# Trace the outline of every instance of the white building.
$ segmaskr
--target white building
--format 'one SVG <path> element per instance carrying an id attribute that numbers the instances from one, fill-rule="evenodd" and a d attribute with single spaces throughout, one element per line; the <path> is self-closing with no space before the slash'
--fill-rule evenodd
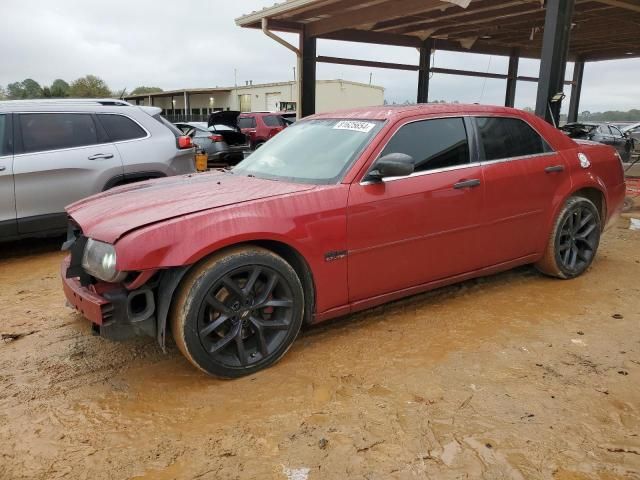
<path id="1" fill-rule="evenodd" d="M 140 105 L 153 105 L 163 109 L 163 113 L 169 117 L 200 119 L 215 110 L 262 111 L 295 111 L 297 98 L 297 82 L 292 81 L 275 83 L 237 86 L 237 87 L 182 89 L 149 94 L 124 96 L 127 101 Z M 384 87 L 343 80 L 317 80 L 316 99 L 316 113 L 355 107 L 383 105 L 384 101 Z"/>

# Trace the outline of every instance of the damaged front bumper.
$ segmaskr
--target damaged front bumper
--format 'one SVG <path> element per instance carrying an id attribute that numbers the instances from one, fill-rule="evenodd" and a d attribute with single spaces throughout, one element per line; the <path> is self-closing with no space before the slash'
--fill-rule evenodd
<path id="1" fill-rule="evenodd" d="M 64 293 L 69 304 L 91 322 L 93 330 L 99 335 L 112 340 L 123 340 L 140 335 L 157 336 L 157 326 L 155 292 L 153 283 L 134 290 L 129 290 L 121 285 L 100 283 L 83 286 L 77 277 L 67 278 L 67 271 L 70 267 L 71 257 L 67 257 L 63 261 L 61 267 L 61 275 Z"/>

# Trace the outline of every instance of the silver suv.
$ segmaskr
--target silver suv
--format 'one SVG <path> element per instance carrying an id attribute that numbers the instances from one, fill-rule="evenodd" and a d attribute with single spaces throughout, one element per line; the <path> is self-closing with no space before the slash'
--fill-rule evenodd
<path id="1" fill-rule="evenodd" d="M 194 151 L 190 139 L 162 117 L 160 108 L 135 106 L 123 101 L 106 99 L 0 101 L 0 241 L 30 236 L 64 233 L 68 221 L 63 207 L 77 200 L 119 185 L 154 178 L 195 172 Z"/>

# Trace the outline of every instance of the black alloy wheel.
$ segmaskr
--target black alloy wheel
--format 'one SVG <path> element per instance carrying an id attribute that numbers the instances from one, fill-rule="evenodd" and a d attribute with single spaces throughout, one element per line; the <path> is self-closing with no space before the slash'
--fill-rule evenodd
<path id="1" fill-rule="evenodd" d="M 181 283 L 171 309 L 171 329 L 177 345 L 183 354 L 196 366 L 208 374 L 226 378 L 233 378 L 247 375 L 272 365 L 284 355 L 295 339 L 300 329 L 304 314 L 304 295 L 301 283 L 294 269 L 282 258 L 270 251 L 259 247 L 248 246 L 234 248 L 218 253 L 196 265 Z"/>
<path id="2" fill-rule="evenodd" d="M 573 196 L 568 199 L 558 215 L 551 232 L 544 256 L 536 265 L 541 272 L 551 276 L 566 279 L 573 278 L 580 275 L 586 271 L 594 260 L 598 247 L 602 229 L 600 214 L 597 208 L 591 200 L 580 196 Z"/>
<path id="3" fill-rule="evenodd" d="M 266 266 L 252 265 L 236 269 L 220 278 L 209 290 L 199 310 L 197 326 L 199 339 L 203 346 L 220 364 L 231 367 L 245 367 L 263 360 L 276 350 L 283 340 L 293 321 L 293 294 L 289 286 L 278 272 Z"/>

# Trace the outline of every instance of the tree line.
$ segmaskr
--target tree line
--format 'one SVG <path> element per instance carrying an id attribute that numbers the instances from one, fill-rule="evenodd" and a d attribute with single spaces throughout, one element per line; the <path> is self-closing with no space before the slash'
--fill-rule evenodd
<path id="1" fill-rule="evenodd" d="M 5 88 L 0 84 L 0 100 L 15 100 L 45 98 L 107 98 L 111 97 L 120 98 L 127 94 L 126 90 L 119 92 L 112 91 L 104 80 L 94 75 L 89 75 L 79 78 L 69 83 L 63 79 L 56 79 L 49 85 L 42 85 L 35 80 L 30 78 L 8 84 Z M 164 91 L 158 87 L 153 87 L 139 86 L 130 92 L 130 94 L 145 94 Z"/>

